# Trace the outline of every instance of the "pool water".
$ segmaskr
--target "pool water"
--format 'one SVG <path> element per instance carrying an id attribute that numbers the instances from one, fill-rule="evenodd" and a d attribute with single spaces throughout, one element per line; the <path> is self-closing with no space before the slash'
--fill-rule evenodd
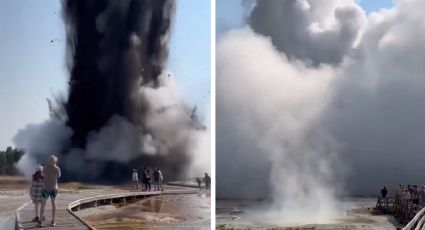
<path id="1" fill-rule="evenodd" d="M 201 192 L 197 194 L 167 195 L 155 196 L 129 204 L 116 206 L 107 208 L 100 208 L 82 212 L 80 216 L 96 229 L 185 229 L 210 229 L 211 199 L 209 192 Z"/>

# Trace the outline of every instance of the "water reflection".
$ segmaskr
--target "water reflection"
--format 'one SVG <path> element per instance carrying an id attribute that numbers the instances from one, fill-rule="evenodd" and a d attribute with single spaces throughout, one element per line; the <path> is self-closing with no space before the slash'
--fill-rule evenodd
<path id="1" fill-rule="evenodd" d="M 92 210 L 88 215 L 82 213 L 82 217 L 97 229 L 186 229 L 210 229 L 210 206 L 211 202 L 210 193 L 202 192 L 197 194 L 173 195 L 163 195 L 153 197 L 122 206 L 118 206 L 114 209 L 108 208 L 108 212 L 102 212 L 102 208 Z"/>
<path id="2" fill-rule="evenodd" d="M 140 211 L 145 212 L 157 212 L 155 213 L 161 212 L 162 209 L 164 205 L 164 201 L 162 199 L 158 199 L 152 198 L 154 199 L 148 199 L 144 201 L 140 202 Z"/>

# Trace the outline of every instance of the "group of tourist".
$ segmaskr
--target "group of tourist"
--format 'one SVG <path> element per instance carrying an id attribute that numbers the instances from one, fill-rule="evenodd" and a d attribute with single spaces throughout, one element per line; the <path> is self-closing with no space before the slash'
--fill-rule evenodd
<path id="1" fill-rule="evenodd" d="M 396 189 L 395 192 L 395 205 L 403 205 L 405 206 L 409 204 L 418 205 L 425 205 L 425 185 L 422 186 L 412 185 L 403 186 L 399 184 Z M 386 187 L 384 186 L 381 190 L 381 198 L 383 198 L 383 200 L 386 200 L 388 192 Z"/>
<path id="2" fill-rule="evenodd" d="M 417 205 L 421 204 L 425 204 L 425 185 L 424 185 L 420 187 L 416 185 L 408 185 L 407 187 L 401 186 L 403 185 L 398 185 L 396 190 L 395 197 L 396 202 L 399 201 L 397 202 L 407 201 Z"/>
<path id="3" fill-rule="evenodd" d="M 45 166 L 41 165 L 36 166 L 35 172 L 32 176 L 32 182 L 29 193 L 31 199 L 35 207 L 35 216 L 33 220 L 34 222 L 38 222 L 39 227 L 42 227 L 46 217 L 44 215 L 47 201 L 50 197 L 52 208 L 52 213 L 51 226 L 55 226 L 56 203 L 56 199 L 58 192 L 58 180 L 61 176 L 61 169 L 57 166 L 58 160 L 57 156 L 51 155 L 48 158 Z M 137 190 L 139 189 L 139 183 L 141 182 L 143 191 L 151 191 L 151 184 L 153 180 L 153 191 L 163 191 L 163 176 L 161 170 L 156 167 L 152 174 L 149 169 L 145 167 L 141 173 L 139 174 L 138 170 L 133 169 L 132 178 L 132 189 Z M 210 189 L 211 179 L 209 175 L 206 172 L 203 181 L 207 189 Z M 199 186 L 202 179 L 200 177 L 198 180 Z"/>
<path id="4" fill-rule="evenodd" d="M 139 188 L 139 184 L 141 181 L 142 187 L 142 191 L 151 191 L 151 186 L 152 180 L 153 178 L 153 187 L 154 191 L 163 191 L 163 185 L 162 187 L 163 181 L 163 176 L 161 170 L 157 167 L 152 174 L 149 169 L 145 167 L 140 176 L 139 173 L 137 169 L 133 169 L 132 178 L 132 184 L 131 189 L 137 191 Z M 141 180 L 138 179 L 141 178 Z"/>
<path id="5" fill-rule="evenodd" d="M 210 189 L 211 181 L 211 177 L 206 173 L 205 172 L 204 178 L 198 177 L 196 177 L 196 181 L 199 188 L 201 188 L 201 185 L 203 181 L 205 184 L 206 189 L 208 190 Z"/>
<path id="6" fill-rule="evenodd" d="M 45 218 L 44 214 L 47 201 L 50 197 L 52 208 L 52 215 L 51 226 L 55 226 L 56 199 L 58 192 L 58 185 L 57 180 L 61 175 L 61 169 L 57 166 L 58 158 L 52 154 L 48 159 L 44 167 L 40 165 L 36 167 L 35 172 L 32 177 L 32 182 L 29 194 L 33 203 L 35 207 L 35 216 L 33 220 L 34 222 L 38 222 L 39 227 L 42 227 L 43 222 Z"/>

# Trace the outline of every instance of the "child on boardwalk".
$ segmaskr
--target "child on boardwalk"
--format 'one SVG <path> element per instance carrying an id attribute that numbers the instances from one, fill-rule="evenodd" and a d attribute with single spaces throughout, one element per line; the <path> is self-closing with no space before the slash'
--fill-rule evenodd
<path id="1" fill-rule="evenodd" d="M 37 165 L 36 172 L 33 174 L 32 179 L 32 183 L 29 194 L 33 203 L 35 207 L 35 217 L 32 221 L 36 222 L 40 221 L 40 211 L 42 199 L 42 193 L 43 181 L 44 177 L 42 172 L 43 168 L 40 164 L 38 167 Z"/>

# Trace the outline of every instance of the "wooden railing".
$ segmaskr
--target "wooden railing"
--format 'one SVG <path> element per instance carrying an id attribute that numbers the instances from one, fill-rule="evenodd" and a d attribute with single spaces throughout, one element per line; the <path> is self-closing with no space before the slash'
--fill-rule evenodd
<path id="1" fill-rule="evenodd" d="M 151 192 L 135 192 L 127 193 L 113 194 L 103 195 L 92 197 L 77 200 L 72 202 L 68 204 L 67 211 L 72 215 L 79 220 L 91 230 L 96 230 L 74 212 L 78 211 L 77 212 L 81 209 L 106 205 L 109 205 L 119 203 L 125 203 L 128 201 L 132 201 L 146 198 L 151 196 L 163 194 L 159 191 L 153 191 Z"/>
<path id="2" fill-rule="evenodd" d="M 142 199 L 150 196 L 163 194 L 162 193 L 161 191 L 152 191 L 150 192 L 137 192 L 125 193 L 115 194 L 103 195 L 92 197 L 77 200 L 68 204 L 68 210 L 71 211 L 78 211 L 81 209 L 92 207 L 98 207 L 98 206 L 114 204 L 119 203 L 126 203 L 127 201 L 134 200 Z"/>
<path id="3" fill-rule="evenodd" d="M 423 205 L 413 204 L 411 200 L 401 199 L 393 197 L 381 198 L 383 197 L 378 197 L 376 205 L 376 209 L 380 211 L 385 214 L 393 215 L 398 222 L 402 224 L 407 223 L 406 227 L 404 229 L 408 230 L 412 229 L 419 230 L 425 222 L 425 210 Z M 417 229 L 416 226 L 421 226 Z"/>

